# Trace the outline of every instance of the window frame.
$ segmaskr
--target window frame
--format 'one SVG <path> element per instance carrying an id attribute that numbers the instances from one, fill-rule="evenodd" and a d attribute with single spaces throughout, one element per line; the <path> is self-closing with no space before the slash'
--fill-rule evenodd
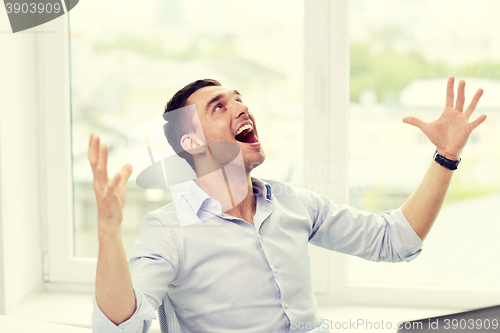
<path id="1" fill-rule="evenodd" d="M 37 37 L 38 53 L 36 60 L 39 69 L 40 125 L 41 168 L 42 216 L 44 239 L 44 271 L 45 289 L 56 290 L 88 291 L 94 289 L 97 258 L 73 257 L 74 242 L 73 203 L 71 153 L 71 129 L 69 27 L 69 14 L 66 19 L 60 19 L 49 22 L 51 30 L 55 31 L 49 38 L 43 34 Z M 304 26 L 304 109 L 308 111 L 304 121 L 304 134 L 305 142 L 304 161 L 314 162 L 316 166 L 334 166 L 348 168 L 349 106 L 349 0 L 306 0 L 304 4 L 305 15 Z M 349 284 L 347 280 L 347 256 L 311 246 L 309 246 L 313 271 L 313 281 L 319 305 L 417 306 L 467 309 L 497 304 L 500 297 L 500 291 L 449 288 L 415 287 L 380 287 Z M 341 204 L 348 204 L 348 179 L 327 179 L 326 183 L 332 188 L 337 185 L 345 190 L 340 194 L 328 196 L 334 201 Z M 305 181 L 306 186 L 313 184 L 321 187 L 321 178 L 307 177 Z M 325 142 L 320 147 L 316 142 Z"/>
<path id="2" fill-rule="evenodd" d="M 37 41 L 38 53 L 40 112 L 40 125 L 41 171 L 42 207 L 46 207 L 42 212 L 42 222 L 44 253 L 43 259 L 45 288 L 49 290 L 56 290 L 65 289 L 67 284 L 84 285 L 85 291 L 94 286 L 89 283 L 95 280 L 95 275 L 97 264 L 97 258 L 73 257 L 74 245 L 72 160 L 71 143 L 70 67 L 69 44 L 69 14 L 64 17 L 47 23 L 47 28 L 54 32 L 48 37 L 44 35 L 39 36 Z M 79 289 L 74 286 L 69 289 Z M 62 284 L 58 289 L 57 284 Z"/>
<path id="3" fill-rule="evenodd" d="M 327 171 L 331 165 L 347 169 L 349 161 L 348 155 L 349 133 L 349 74 L 350 47 L 349 26 L 350 16 L 349 12 L 350 0 L 315 0 L 306 2 L 305 11 L 305 108 L 308 112 L 305 120 L 305 159 L 316 165 L 326 166 Z M 431 307 L 468 309 L 498 304 L 500 297 L 500 291 L 484 290 L 469 288 L 452 288 L 413 286 L 397 286 L 393 287 L 350 284 L 347 279 L 348 259 L 347 255 L 328 251 L 328 287 L 326 293 L 317 295 L 319 304 L 324 305 L 402 306 L 417 307 Z M 340 204 L 348 204 L 348 194 L 346 190 L 342 195 L 329 195 L 330 199 Z M 332 188 L 336 185 L 348 190 L 348 179 L 334 180 L 330 178 L 327 182 Z M 307 178 L 305 184 L 320 184 L 321 178 Z M 326 143 L 326 155 L 324 145 L 320 147 L 317 142 Z"/>

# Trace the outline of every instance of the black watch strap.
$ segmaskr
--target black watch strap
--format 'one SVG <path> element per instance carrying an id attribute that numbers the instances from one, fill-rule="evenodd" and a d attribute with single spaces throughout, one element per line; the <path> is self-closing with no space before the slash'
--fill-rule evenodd
<path id="1" fill-rule="evenodd" d="M 460 157 L 458 161 L 451 160 L 439 154 L 436 149 L 436 151 L 434 154 L 434 159 L 437 163 L 446 168 L 450 170 L 456 170 L 461 160 L 461 158 Z"/>

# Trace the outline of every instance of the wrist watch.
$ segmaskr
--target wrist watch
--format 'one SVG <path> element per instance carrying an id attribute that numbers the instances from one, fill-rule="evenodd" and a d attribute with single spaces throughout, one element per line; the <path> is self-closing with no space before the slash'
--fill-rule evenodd
<path id="1" fill-rule="evenodd" d="M 458 161 L 451 160 L 439 154 L 436 149 L 436 151 L 434 154 L 434 159 L 437 163 L 446 168 L 450 170 L 456 170 L 458 167 L 459 162 L 460 164 L 461 159 L 460 157 Z"/>

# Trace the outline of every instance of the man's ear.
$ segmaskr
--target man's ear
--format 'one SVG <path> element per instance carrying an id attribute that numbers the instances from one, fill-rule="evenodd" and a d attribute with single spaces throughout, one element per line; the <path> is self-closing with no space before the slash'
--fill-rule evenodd
<path id="1" fill-rule="evenodd" d="M 191 134 L 186 134 L 182 136 L 180 142 L 183 149 L 187 152 L 192 155 L 198 154 L 204 152 L 206 148 L 206 145 L 193 134 L 195 133 L 189 133 Z"/>

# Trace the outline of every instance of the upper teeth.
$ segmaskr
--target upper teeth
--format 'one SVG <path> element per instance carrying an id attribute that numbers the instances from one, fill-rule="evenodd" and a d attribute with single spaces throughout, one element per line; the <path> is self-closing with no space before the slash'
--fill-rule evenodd
<path id="1" fill-rule="evenodd" d="M 246 125 L 245 125 L 239 128 L 239 130 L 238 130 L 236 135 L 238 135 L 243 132 L 243 131 L 248 129 L 252 130 L 252 126 L 248 124 Z"/>

